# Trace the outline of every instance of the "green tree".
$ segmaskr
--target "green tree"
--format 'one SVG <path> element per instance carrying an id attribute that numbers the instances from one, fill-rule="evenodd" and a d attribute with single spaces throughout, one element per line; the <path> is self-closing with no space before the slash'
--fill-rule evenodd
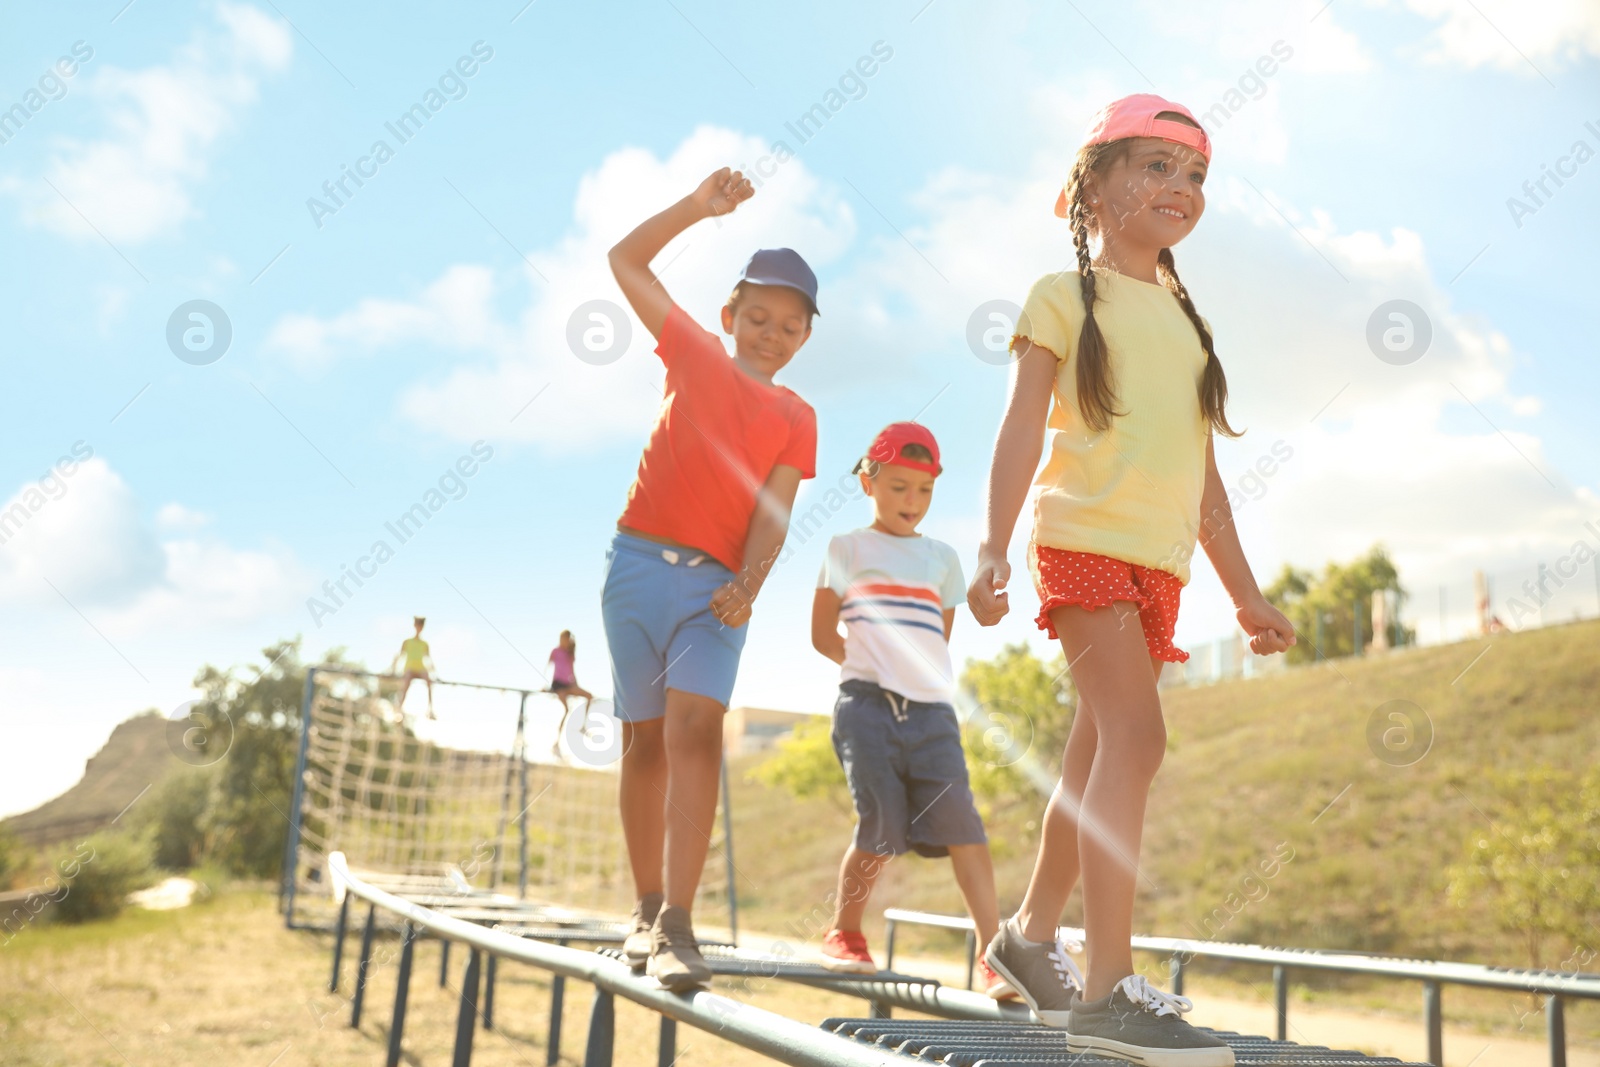
<path id="1" fill-rule="evenodd" d="M 132 814 L 131 823 L 151 840 L 154 861 L 160 868 L 176 871 L 187 870 L 205 861 L 209 852 L 203 826 L 211 799 L 213 784 L 219 773 L 217 767 L 197 768 L 185 767 L 169 774 L 160 780 L 152 790 L 150 798 L 139 805 Z"/>
<path id="2" fill-rule="evenodd" d="M 818 716 L 797 724 L 790 735 L 778 741 L 775 752 L 752 771 L 750 779 L 770 787 L 782 788 L 798 799 L 825 797 L 844 810 L 851 810 L 845 777 L 831 742 L 832 717 Z"/>
<path id="3" fill-rule="evenodd" d="M 1046 663 L 1033 654 L 1026 643 L 1007 644 L 991 661 L 967 660 L 959 683 L 967 709 L 964 738 L 974 793 L 983 800 L 1004 803 L 1028 797 L 1030 804 L 1038 799 L 1029 782 L 1039 786 L 1059 776 L 1058 762 L 1071 726 L 1075 695 L 1063 654 Z"/>
<path id="4" fill-rule="evenodd" d="M 1466 860 L 1450 869 L 1449 899 L 1459 907 L 1475 907 L 1486 901 L 1500 928 L 1523 936 L 1532 968 L 1543 967 L 1545 942 L 1553 936 L 1574 947 L 1594 945 L 1593 915 L 1600 914 L 1600 770 L 1590 770 L 1582 777 L 1566 770 L 1540 769 L 1496 774 L 1491 778 L 1503 812 L 1487 831 L 1474 834 L 1466 843 Z"/>
<path id="5" fill-rule="evenodd" d="M 1289 663 L 1308 662 L 1320 658 L 1347 656 L 1360 652 L 1356 645 L 1355 628 L 1358 610 L 1363 648 L 1372 640 L 1370 611 L 1374 592 L 1392 591 L 1397 605 L 1403 604 L 1407 594 L 1400 583 L 1398 571 L 1382 545 L 1375 545 L 1364 556 L 1345 564 L 1329 562 L 1320 577 L 1286 563 L 1277 578 L 1263 591 L 1267 599 L 1286 614 L 1295 627 L 1300 640 L 1287 653 Z M 1414 642 L 1415 632 L 1392 617 L 1389 623 L 1389 642 L 1392 647 Z M 1320 615 L 1322 622 L 1320 637 L 1317 623 Z"/>
<path id="6" fill-rule="evenodd" d="M 194 683 L 205 695 L 193 709 L 209 744 L 228 743 L 228 748 L 212 781 L 204 813 L 196 822 L 209 850 L 204 858 L 235 875 L 270 878 L 279 872 L 288 832 L 295 765 L 298 757 L 301 705 L 307 668 L 300 659 L 300 639 L 278 642 L 261 651 L 267 665 L 247 667 L 243 676 L 232 668 L 223 671 L 208 665 L 199 672 Z M 325 662 L 349 665 L 337 648 L 323 657 Z"/>

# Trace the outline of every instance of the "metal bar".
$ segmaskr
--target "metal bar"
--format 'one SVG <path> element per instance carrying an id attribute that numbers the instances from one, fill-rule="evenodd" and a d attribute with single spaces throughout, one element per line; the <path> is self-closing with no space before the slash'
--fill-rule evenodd
<path id="1" fill-rule="evenodd" d="M 886 910 L 885 915 L 885 934 L 886 946 L 885 969 L 892 971 L 896 945 L 896 931 L 898 919 L 892 916 Z"/>
<path id="2" fill-rule="evenodd" d="M 966 932 L 965 939 L 966 963 L 966 989 L 972 990 L 975 970 L 977 935 L 975 929 Z"/>
<path id="3" fill-rule="evenodd" d="M 1600 1000 L 1600 973 L 1521 969 L 1442 961 L 1414 961 L 1327 950 L 1297 949 L 1141 935 L 1130 938 L 1133 949 L 1158 953 L 1182 953 L 1187 961 L 1197 957 L 1264 964 L 1282 964 L 1293 969 L 1374 975 L 1525 992 Z M 891 930 L 890 921 L 934 926 L 947 929 L 969 929 L 972 925 L 970 918 L 917 912 L 904 909 L 885 909 L 886 930 Z M 1062 926 L 1060 933 L 1068 939 L 1084 941 L 1083 929 Z M 923 922 L 923 915 L 934 921 Z"/>
<path id="4" fill-rule="evenodd" d="M 672 1067 L 676 1060 L 676 1043 L 677 1021 L 667 1016 L 663 1015 L 660 1020 L 658 1051 L 658 1067 Z"/>
<path id="5" fill-rule="evenodd" d="M 401 1056 L 403 1034 L 416 929 L 407 921 L 402 928 L 402 944 L 397 973 L 397 984 L 389 1037 L 386 1067 L 399 1067 Z"/>
<path id="6" fill-rule="evenodd" d="M 367 978 L 371 959 L 371 951 L 374 934 L 377 904 L 371 903 L 364 927 L 355 985 L 352 1001 L 351 1028 L 359 1028 Z"/>
<path id="7" fill-rule="evenodd" d="M 303 801 L 305 764 L 307 757 L 310 729 L 311 701 L 317 667 L 308 668 L 303 691 L 300 734 L 289 820 L 289 832 L 286 837 L 284 860 L 280 881 L 279 906 L 284 913 L 286 926 L 292 929 L 297 876 L 297 857 L 301 828 L 301 808 Z"/>
<path id="8" fill-rule="evenodd" d="M 1173 994 L 1181 996 L 1184 991 L 1185 963 L 1182 953 L 1174 953 L 1171 958 L 1169 968 L 1171 987 Z"/>
<path id="9" fill-rule="evenodd" d="M 1428 979 L 1423 982 L 1424 996 L 1424 1017 L 1427 1040 L 1427 1062 L 1438 1067 L 1443 1067 L 1441 986 L 1437 980 Z"/>
<path id="10" fill-rule="evenodd" d="M 597 953 L 514 936 L 421 907 L 350 874 L 345 856 L 337 851 L 328 855 L 330 877 L 356 895 L 424 928 L 431 936 L 459 941 L 497 955 L 592 984 L 762 1055 L 793 1067 L 883 1067 L 884 1052 L 765 1009 L 702 990 L 676 995 L 637 975 L 623 962 Z M 868 1000 L 879 994 L 930 1013 L 963 1018 L 991 1018 L 1022 1022 L 1031 1017 L 1025 1005 L 999 1006 L 985 995 L 921 984 L 896 990 L 895 984 L 836 981 L 819 977 L 808 984 Z"/>
<path id="11" fill-rule="evenodd" d="M 528 694 L 524 692 L 519 713 L 519 724 L 515 756 L 519 769 L 521 810 L 518 817 L 519 829 L 519 848 L 518 893 L 519 899 L 527 899 L 529 838 L 528 829 L 528 809 L 530 805 L 528 779 L 528 764 L 526 754 L 525 712 Z"/>
<path id="12" fill-rule="evenodd" d="M 1567 1061 L 1563 1002 L 1561 996 L 1552 994 L 1546 998 L 1547 1031 L 1549 1046 L 1551 1067 L 1566 1067 Z"/>
<path id="13" fill-rule="evenodd" d="M 449 960 L 451 949 L 451 940 L 441 938 L 441 956 L 439 978 L 440 989 L 446 987 L 448 978 Z"/>
<path id="14" fill-rule="evenodd" d="M 470 951 L 463 978 L 453 1060 L 453 1067 L 470 1067 L 470 1063 L 477 1012 L 481 951 L 475 945 Z"/>
<path id="15" fill-rule="evenodd" d="M 1276 1039 L 1280 1041 L 1286 1041 L 1288 999 L 1287 970 L 1281 963 L 1273 966 L 1274 995 L 1276 1018 Z"/>
<path id="16" fill-rule="evenodd" d="M 722 812 L 724 828 L 724 854 L 726 867 L 727 895 L 730 935 L 730 940 L 735 946 L 738 942 L 738 924 L 736 870 L 734 859 L 734 839 L 731 806 L 731 792 L 728 779 L 728 762 L 725 747 L 720 769 L 722 800 Z"/>
<path id="17" fill-rule="evenodd" d="M 592 1007 L 583 1067 L 612 1067 L 614 1039 L 614 993 L 597 986 L 595 999 Z"/>
<path id="18" fill-rule="evenodd" d="M 484 978 L 483 1019 L 483 1026 L 485 1030 L 493 1030 L 493 1013 L 497 957 L 490 953 L 487 959 Z"/>
<path id="19" fill-rule="evenodd" d="M 450 681 L 436 676 L 432 679 L 436 685 L 447 685 L 511 693 L 528 694 L 542 692 L 542 690 L 530 690 L 526 688 L 457 681 Z M 365 677 L 379 679 L 387 679 L 397 677 L 393 675 L 352 669 L 340 666 L 327 664 L 319 664 L 311 669 L 325 673 L 333 673 L 356 677 Z"/>
<path id="20" fill-rule="evenodd" d="M 329 983 L 329 993 L 337 992 L 344 942 L 346 934 L 350 895 L 345 894 L 340 904 L 334 932 L 332 967 Z"/>
<path id="21" fill-rule="evenodd" d="M 564 999 L 565 975 L 556 974 L 552 976 L 549 1033 L 547 1044 L 547 1067 L 552 1067 L 559 1062 Z"/>

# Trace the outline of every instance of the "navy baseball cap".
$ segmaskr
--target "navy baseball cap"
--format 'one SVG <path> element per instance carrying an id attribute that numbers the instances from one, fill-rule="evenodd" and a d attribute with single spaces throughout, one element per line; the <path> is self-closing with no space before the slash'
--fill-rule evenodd
<path id="1" fill-rule="evenodd" d="M 761 249 L 755 252 L 740 274 L 739 280 L 757 284 L 789 287 L 803 293 L 810 303 L 813 314 L 819 314 L 816 301 L 818 286 L 815 274 L 801 256 L 790 248 L 773 249 Z"/>

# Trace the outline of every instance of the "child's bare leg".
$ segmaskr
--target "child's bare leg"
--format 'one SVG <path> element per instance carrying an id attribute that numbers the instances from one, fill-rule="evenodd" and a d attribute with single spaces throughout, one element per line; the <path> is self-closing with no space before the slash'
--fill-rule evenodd
<path id="1" fill-rule="evenodd" d="M 1097 740 L 1093 717 L 1081 696 L 1062 759 L 1062 777 L 1048 801 L 1042 824 L 1040 845 L 1030 882 L 1017 915 L 1023 936 L 1031 941 L 1054 942 L 1063 911 L 1081 872 L 1078 846 L 1079 816 L 1084 788 L 1093 763 Z"/>
<path id="2" fill-rule="evenodd" d="M 1050 613 L 1073 667 L 1073 679 L 1094 722 L 1097 738 L 1095 756 L 1084 790 L 1079 829 L 1079 852 L 1082 869 L 1088 966 L 1086 1000 L 1104 998 L 1120 980 L 1133 972 L 1131 952 L 1132 915 L 1148 790 L 1165 754 L 1166 732 L 1155 681 L 1155 675 L 1134 604 L 1122 604 L 1094 612 L 1072 604 Z"/>
<path id="3" fill-rule="evenodd" d="M 847 931 L 861 931 L 868 900 L 879 874 L 893 857 L 863 850 L 853 844 L 846 850 L 840 867 L 836 898 L 836 909 L 831 928 Z"/>
<path id="4" fill-rule="evenodd" d="M 691 910 L 706 858 L 716 815 L 722 753 L 724 706 L 712 698 L 668 688 L 664 732 L 667 774 L 665 787 L 656 803 L 665 803 L 666 904 Z"/>
<path id="5" fill-rule="evenodd" d="M 664 798 L 667 787 L 667 764 L 663 733 L 664 720 L 659 718 L 636 723 L 622 722 L 624 751 L 619 776 L 619 807 L 637 897 L 662 890 L 664 837 Z"/>
<path id="6" fill-rule="evenodd" d="M 987 843 L 948 846 L 954 874 L 967 909 L 974 922 L 980 949 L 994 939 L 998 925 L 998 909 L 991 855 Z"/>

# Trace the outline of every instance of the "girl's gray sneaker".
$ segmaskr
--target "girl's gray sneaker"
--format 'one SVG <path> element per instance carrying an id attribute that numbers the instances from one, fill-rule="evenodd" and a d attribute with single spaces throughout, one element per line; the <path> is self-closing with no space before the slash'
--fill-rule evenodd
<path id="1" fill-rule="evenodd" d="M 690 913 L 684 908 L 664 904 L 658 913 L 651 932 L 653 945 L 646 967 L 646 973 L 671 992 L 684 992 L 697 986 L 708 986 L 712 978 L 712 971 L 703 958 L 693 931 Z"/>
<path id="2" fill-rule="evenodd" d="M 1067 1027 L 1067 1046 L 1074 1053 L 1104 1053 L 1151 1067 L 1233 1067 L 1235 1061 L 1232 1049 L 1224 1041 L 1185 1022 L 1181 1016 L 1192 1009 L 1192 1001 L 1151 986 L 1140 974 L 1126 976 L 1105 999 L 1088 1003 L 1075 994 Z"/>
<path id="3" fill-rule="evenodd" d="M 1067 1027 L 1074 994 L 1083 988 L 1083 977 L 1068 952 L 1068 946 L 1058 935 L 1053 942 L 1031 942 L 1023 938 L 1014 916 L 1001 923 L 995 937 L 985 952 L 985 960 L 994 971 L 1008 982 L 1027 1003 L 1042 1024 L 1059 1028 Z M 1074 942 L 1071 950 L 1081 952 L 1081 946 Z"/>
<path id="4" fill-rule="evenodd" d="M 663 895 L 657 891 L 646 895 L 637 902 L 631 918 L 631 928 L 624 941 L 622 948 L 623 955 L 631 967 L 637 971 L 645 968 L 653 947 L 652 927 L 663 903 Z"/>

